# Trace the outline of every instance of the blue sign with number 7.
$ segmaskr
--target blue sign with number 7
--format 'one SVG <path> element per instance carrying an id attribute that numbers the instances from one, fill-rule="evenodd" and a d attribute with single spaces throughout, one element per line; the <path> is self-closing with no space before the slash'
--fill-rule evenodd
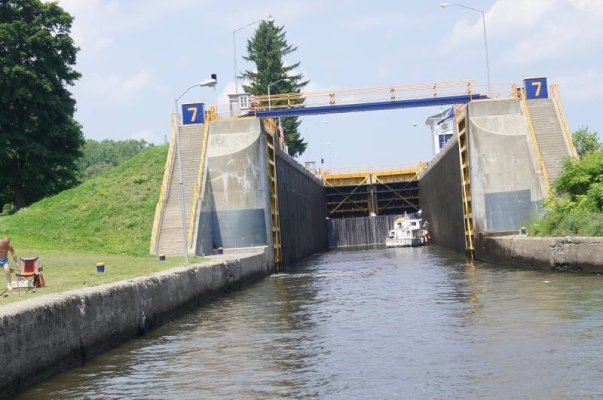
<path id="1" fill-rule="evenodd" d="M 539 78 L 530 78 L 524 79 L 524 87 L 527 99 L 531 99 L 548 98 L 547 80 L 544 76 Z"/>
<path id="2" fill-rule="evenodd" d="M 182 116 L 182 125 L 195 124 L 203 124 L 205 121 L 205 107 L 204 103 L 192 103 L 190 104 L 182 104 L 181 108 Z"/>

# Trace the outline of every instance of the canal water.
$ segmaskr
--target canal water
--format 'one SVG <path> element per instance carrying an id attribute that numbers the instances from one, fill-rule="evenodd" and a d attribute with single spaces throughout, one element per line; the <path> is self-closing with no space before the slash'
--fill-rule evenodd
<path id="1" fill-rule="evenodd" d="M 282 398 L 375 399 L 603 399 L 603 276 L 567 274 L 515 269 L 479 263 L 469 266 L 462 256 L 436 247 L 334 251 L 311 257 L 295 267 L 224 297 L 150 333 L 22 393 L 22 399 L 126 398 L 131 399 L 273 399 Z"/>

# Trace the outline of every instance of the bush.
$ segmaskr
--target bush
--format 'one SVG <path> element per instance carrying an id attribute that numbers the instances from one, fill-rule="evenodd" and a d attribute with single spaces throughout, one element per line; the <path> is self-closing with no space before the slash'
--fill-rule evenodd
<path id="1" fill-rule="evenodd" d="M 554 192 L 556 196 L 546 201 L 545 206 L 545 215 L 540 218 L 536 218 L 526 224 L 531 234 L 538 236 L 603 236 L 603 153 L 597 152 L 586 153 L 581 159 L 565 159 L 563 171 L 554 184 Z"/>

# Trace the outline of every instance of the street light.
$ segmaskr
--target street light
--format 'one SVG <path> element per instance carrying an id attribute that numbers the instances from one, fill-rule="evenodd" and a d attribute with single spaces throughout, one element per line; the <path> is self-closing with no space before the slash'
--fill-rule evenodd
<path id="1" fill-rule="evenodd" d="M 276 20 L 270 15 L 266 18 L 257 20 L 246 25 L 233 31 L 233 48 L 234 70 L 235 92 L 235 94 L 238 94 L 238 87 L 237 66 L 236 43 L 236 33 L 239 31 L 255 24 L 263 21 L 268 22 L 273 22 Z"/>
<path id="2" fill-rule="evenodd" d="M 186 217 L 184 200 L 183 177 L 180 140 L 180 117 L 178 103 L 183 96 L 191 89 L 195 87 L 215 87 L 217 83 L 217 79 L 213 78 L 192 85 L 182 92 L 182 94 L 175 99 L 176 125 L 176 150 L 179 172 L 179 180 L 180 202 L 182 224 L 184 244 L 184 251 L 185 263 L 189 264 L 187 231 L 186 226 Z"/>
<path id="3" fill-rule="evenodd" d="M 289 77 L 285 77 L 269 84 L 267 87 L 268 99 L 268 108 L 270 111 L 271 107 L 271 86 L 272 86 L 282 81 L 287 80 L 292 78 Z"/>
<path id="4" fill-rule="evenodd" d="M 486 28 L 485 11 L 460 4 L 456 3 L 450 3 L 444 2 L 439 4 L 442 8 L 446 8 L 450 6 L 456 6 L 468 9 L 482 14 L 483 29 L 485 48 L 486 63 L 487 73 L 488 87 L 490 95 L 492 95 L 492 89 L 490 75 L 489 58 L 487 37 Z"/>

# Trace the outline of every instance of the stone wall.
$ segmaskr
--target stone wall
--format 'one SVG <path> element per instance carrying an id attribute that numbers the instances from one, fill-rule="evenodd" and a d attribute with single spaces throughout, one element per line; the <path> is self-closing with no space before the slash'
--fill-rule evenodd
<path id="1" fill-rule="evenodd" d="M 475 254 L 476 258 L 489 262 L 515 266 L 551 269 L 558 271 L 589 272 L 603 272 L 603 237 L 567 237 L 563 238 L 515 236 L 493 237 L 479 236 L 476 242 Z"/>

